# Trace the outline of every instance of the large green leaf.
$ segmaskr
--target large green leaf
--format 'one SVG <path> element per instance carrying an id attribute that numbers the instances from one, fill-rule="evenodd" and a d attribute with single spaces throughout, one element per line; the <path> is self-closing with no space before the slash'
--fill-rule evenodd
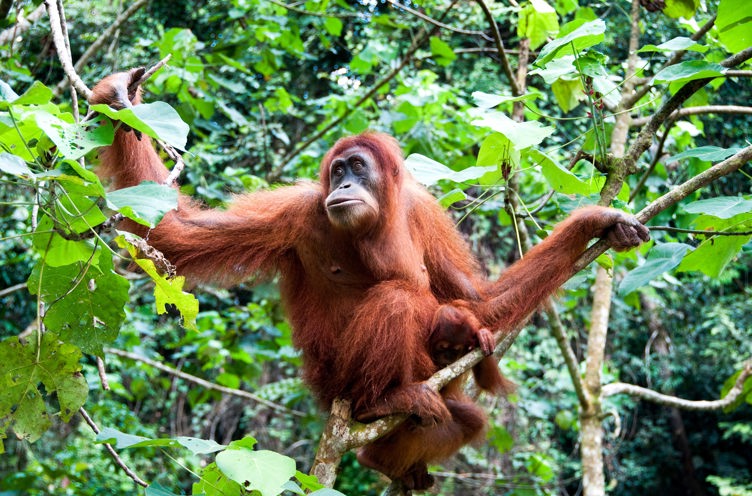
<path id="1" fill-rule="evenodd" d="M 81 125 L 65 121 L 51 113 L 39 111 L 36 115 L 37 124 L 55 144 L 62 155 L 72 160 L 76 160 L 93 150 L 99 147 L 111 144 L 114 136 L 113 126 L 109 122 L 90 131 Z"/>
<path id="2" fill-rule="evenodd" d="M 749 0 L 721 0 L 719 5 L 717 18 L 715 23 L 719 33 L 721 42 L 725 45 L 726 49 L 731 52 L 737 52 L 752 46 L 752 2 Z"/>
<path id="3" fill-rule="evenodd" d="M 0 172 L 1 172 L 25 179 L 30 179 L 35 176 L 26 163 L 22 158 L 6 152 L 2 152 L 0 155 Z"/>
<path id="4" fill-rule="evenodd" d="M 558 192 L 565 194 L 578 194 L 587 196 L 595 191 L 596 185 L 584 182 L 570 171 L 560 165 L 548 155 L 534 148 L 529 150 L 528 157 L 529 161 L 533 164 L 540 167 L 542 173 L 551 187 Z"/>
<path id="5" fill-rule="evenodd" d="M 597 19 L 589 22 L 582 20 L 575 20 L 562 27 L 559 37 L 546 44 L 541 50 L 537 59 L 535 60 L 534 65 L 539 66 L 545 65 L 558 55 L 573 55 L 587 48 L 595 45 L 603 41 L 606 28 L 605 22 L 601 19 Z"/>
<path id="6" fill-rule="evenodd" d="M 696 10 L 700 4 L 700 0 L 665 0 L 666 6 L 663 10 L 663 13 L 668 16 L 674 18 L 682 17 L 686 19 L 690 19 L 693 17 Z"/>
<path id="7" fill-rule="evenodd" d="M 92 105 L 91 110 L 98 112 L 123 123 L 154 138 L 158 138 L 178 149 L 185 150 L 189 127 L 180 117 L 176 111 L 168 104 L 164 102 L 152 102 L 118 110 L 113 109 L 103 104 Z"/>
<path id="8" fill-rule="evenodd" d="M 430 37 L 430 46 L 433 57 L 439 65 L 446 66 L 457 59 L 456 55 L 449 44 L 437 37 Z"/>
<path id="9" fill-rule="evenodd" d="M 228 449 L 218 454 L 216 458 L 217 467 L 228 477 L 239 484 L 248 491 L 258 491 L 263 496 L 276 496 L 284 490 L 283 486 L 296 474 L 295 461 L 291 458 L 271 451 L 261 450 L 257 451 L 243 448 L 239 449 Z"/>
<path id="10" fill-rule="evenodd" d="M 629 272 L 622 281 L 619 287 L 619 293 L 625 295 L 635 290 L 648 285 L 650 281 L 673 269 L 679 265 L 688 251 L 692 250 L 692 246 L 682 243 L 665 243 L 653 247 L 650 251 L 647 259 L 645 263 Z"/>
<path id="11" fill-rule="evenodd" d="M 150 227 L 155 227 L 168 211 L 177 209 L 178 192 L 175 188 L 147 181 L 136 186 L 124 188 L 107 193 L 107 200 L 110 207 L 118 211 L 127 217 L 143 225 Z"/>
<path id="12" fill-rule="evenodd" d="M 717 197 L 708 199 L 699 200 L 683 206 L 686 212 L 713 216 L 722 219 L 728 219 L 737 215 L 752 212 L 752 200 L 741 197 Z"/>
<path id="13" fill-rule="evenodd" d="M 712 278 L 717 278 L 728 264 L 735 258 L 742 248 L 752 237 L 752 236 L 717 236 L 704 240 L 694 251 L 686 256 L 676 271 L 683 272 L 698 271 L 703 273 Z"/>
<path id="14" fill-rule="evenodd" d="M 103 346 L 114 341 L 125 316 L 124 307 L 128 299 L 129 281 L 112 271 L 112 261 L 110 256 L 100 256 L 99 267 L 80 262 L 58 267 L 48 266 L 41 260 L 34 268 L 28 282 L 29 291 L 35 295 L 41 287 L 41 298 L 47 305 L 44 322 L 50 330 L 57 332 L 61 340 L 76 345 L 86 353 L 103 356 Z"/>
<path id="15" fill-rule="evenodd" d="M 729 157 L 742 150 L 741 147 L 722 148 L 715 146 L 702 146 L 694 148 L 685 151 L 671 156 L 663 160 L 664 163 L 669 163 L 689 158 L 697 158 L 704 161 L 716 162 L 724 160 Z"/>
<path id="16" fill-rule="evenodd" d="M 668 41 L 657 45 L 649 44 L 644 46 L 638 50 L 638 53 L 651 52 L 673 52 L 682 50 L 683 51 L 692 51 L 701 53 L 705 53 L 709 48 L 687 37 L 676 37 Z"/>
<path id="17" fill-rule="evenodd" d="M 530 49 L 535 50 L 549 39 L 548 38 L 556 35 L 559 29 L 558 16 L 554 8 L 549 5 L 545 0 L 531 0 L 529 4 L 522 8 L 519 14 L 519 20 L 517 32 L 519 37 L 530 39 Z"/>
<path id="18" fill-rule="evenodd" d="M 494 169 L 490 167 L 469 167 L 460 171 L 455 171 L 436 161 L 419 154 L 410 154 L 405 161 L 405 165 L 418 182 L 426 186 L 430 186 L 435 184 L 442 180 L 448 180 L 461 183 L 476 180 Z"/>
<path id="19" fill-rule="evenodd" d="M 666 67 L 657 73 L 654 78 L 655 83 L 672 82 L 686 82 L 697 79 L 722 76 L 727 69 L 719 64 L 698 60 L 683 62 Z"/>
<path id="20" fill-rule="evenodd" d="M 532 146 L 540 144 L 544 139 L 552 134 L 555 129 L 551 126 L 547 126 L 535 121 L 519 122 L 515 121 L 502 112 L 494 111 L 475 112 L 479 119 L 472 121 L 472 124 L 480 127 L 487 127 L 507 137 L 518 151 Z"/>
<path id="21" fill-rule="evenodd" d="M 88 387 L 86 381 L 80 372 L 81 351 L 75 346 L 60 342 L 54 333 L 48 332 L 39 337 L 34 333 L 27 342 L 22 342 L 16 337 L 11 337 L 0 343 L 0 439 L 7 437 L 6 429 L 11 426 L 18 437 L 32 441 L 37 440 L 51 425 L 51 417 L 44 400 L 44 396 L 55 395 L 59 406 L 59 415 L 67 423 L 85 402 L 88 394 Z M 44 387 L 44 395 L 38 387 L 40 382 Z"/>

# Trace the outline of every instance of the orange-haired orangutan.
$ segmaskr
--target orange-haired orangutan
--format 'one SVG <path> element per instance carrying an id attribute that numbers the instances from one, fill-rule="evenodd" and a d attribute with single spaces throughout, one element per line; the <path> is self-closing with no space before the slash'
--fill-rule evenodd
<path id="1" fill-rule="evenodd" d="M 517 325 L 570 276 L 574 263 L 592 238 L 607 236 L 619 249 L 635 246 L 648 237 L 646 228 L 630 216 L 613 209 L 591 207 L 577 211 L 495 283 L 485 282 L 455 226 L 432 196 L 407 173 L 397 140 L 382 134 L 368 133 L 341 139 L 322 159 L 319 183 L 308 182 L 236 196 L 225 210 L 203 208 L 181 194 L 178 210 L 170 213 L 149 233 L 148 240 L 193 281 L 229 285 L 253 276 L 279 274 L 283 301 L 293 328 L 294 344 L 302 351 L 304 379 L 325 408 L 337 397 L 351 400 L 354 418 L 364 422 L 393 413 L 408 414 L 408 420 L 390 434 L 359 450 L 359 461 L 414 489 L 425 489 L 433 483 L 425 464 L 448 458 L 463 445 L 478 438 L 486 422 L 482 411 L 456 388 L 436 394 L 423 383 L 445 363 L 429 340 L 434 317 L 438 318 L 439 341 L 454 342 L 446 335 L 452 324 L 439 305 L 448 304 L 465 309 L 459 325 L 462 345 L 480 345 L 489 353 L 492 346 L 489 336 L 478 329 L 508 330 Z M 111 178 L 114 188 L 130 187 L 144 181 L 163 182 L 169 175 L 149 139 L 120 128 L 112 145 L 102 151 L 100 175 Z M 90 103 L 104 103 L 117 108 L 140 103 L 138 92 L 128 93 L 128 85 L 140 77 L 142 69 L 108 76 L 94 88 Z M 490 361 L 480 368 L 480 386 L 493 390 L 500 389 L 498 369 Z M 129 223 L 122 226 L 145 236 L 146 228 Z"/>

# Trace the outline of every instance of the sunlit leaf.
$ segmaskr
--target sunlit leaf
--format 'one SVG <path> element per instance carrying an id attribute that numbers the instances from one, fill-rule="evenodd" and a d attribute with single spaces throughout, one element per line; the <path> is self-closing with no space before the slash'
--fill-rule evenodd
<path id="1" fill-rule="evenodd" d="M 601 19 L 598 19 L 588 22 L 581 20 L 576 20 L 569 23 L 561 29 L 559 37 L 546 44 L 541 50 L 537 59 L 535 60 L 534 65 L 539 66 L 545 65 L 558 55 L 572 54 L 572 49 L 576 52 L 578 52 L 595 45 L 603 41 L 606 28 L 605 22 Z M 559 53 L 564 48 L 563 53 Z"/>
<path id="2" fill-rule="evenodd" d="M 752 3 L 748 0 L 723 0 L 719 2 L 717 17 L 715 24 L 720 36 L 721 41 L 729 52 L 738 52 L 752 46 Z"/>

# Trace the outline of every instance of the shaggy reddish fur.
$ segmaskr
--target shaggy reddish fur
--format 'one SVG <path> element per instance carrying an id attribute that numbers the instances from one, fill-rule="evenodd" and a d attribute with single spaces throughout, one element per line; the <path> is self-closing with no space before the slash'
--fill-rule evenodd
<path id="1" fill-rule="evenodd" d="M 323 158 L 319 183 L 308 182 L 236 196 L 226 210 L 205 209 L 181 194 L 178 210 L 167 214 L 157 227 L 148 232 L 148 240 L 193 281 L 229 285 L 254 277 L 280 274 L 281 293 L 294 331 L 294 344 L 303 352 L 303 377 L 325 408 L 337 397 L 351 399 L 355 418 L 365 421 L 393 413 L 406 413 L 412 417 L 395 431 L 360 450 L 359 460 L 393 478 L 401 478 L 408 488 L 423 489 L 432 483 L 425 464 L 448 458 L 463 445 L 478 439 L 486 422 L 483 412 L 463 394 L 458 380 L 437 395 L 421 384 L 437 370 L 428 345 L 431 323 L 441 304 L 461 300 L 476 321 L 438 322 L 437 326 L 458 324 L 465 334 L 473 334 L 479 326 L 506 331 L 518 325 L 569 277 L 574 263 L 590 241 L 618 223 L 634 224 L 623 213 L 595 206 L 578 211 L 494 283 L 485 282 L 465 242 L 435 199 L 406 172 L 397 140 L 381 134 L 369 133 L 340 140 Z M 375 160 L 382 181 L 374 193 L 381 208 L 377 224 L 367 232 L 354 234 L 334 228 L 327 217 L 324 200 L 329 193 L 330 162 L 339 154 L 354 147 L 367 151 Z M 146 180 L 163 182 L 169 174 L 148 138 L 120 128 L 112 145 L 102 151 L 100 175 L 111 178 L 115 189 L 132 186 Z M 111 75 L 96 86 L 91 102 L 123 106 L 124 89 L 134 72 Z M 496 392 L 504 385 L 494 362 L 488 359 L 475 369 L 480 386 Z M 145 237 L 148 229 L 129 222 L 123 226 Z M 640 243 L 629 232 L 624 246 Z M 140 97 L 128 95 L 136 104 Z"/>

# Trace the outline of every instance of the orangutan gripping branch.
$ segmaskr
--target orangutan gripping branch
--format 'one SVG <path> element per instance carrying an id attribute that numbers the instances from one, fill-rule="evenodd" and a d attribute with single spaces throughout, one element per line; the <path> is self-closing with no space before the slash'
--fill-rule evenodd
<path id="1" fill-rule="evenodd" d="M 164 253 L 182 274 L 197 282 L 231 285 L 257 275 L 279 274 L 282 298 L 293 329 L 294 344 L 302 351 L 304 379 L 325 409 L 337 396 L 351 400 L 354 417 L 363 422 L 394 413 L 408 414 L 410 419 L 392 433 L 361 449 L 358 460 L 413 489 L 425 489 L 433 483 L 425 464 L 445 459 L 483 433 L 485 414 L 456 387 L 435 394 L 423 382 L 447 362 L 438 351 L 446 342 L 464 347 L 480 345 L 490 353 L 488 329 L 509 329 L 518 324 L 569 277 L 574 263 L 592 238 L 607 236 L 619 249 L 635 246 L 648 238 L 646 229 L 631 216 L 612 209 L 592 207 L 577 212 L 523 259 L 511 267 L 497 283 L 483 280 L 465 243 L 435 199 L 407 173 L 397 141 L 383 134 L 368 133 L 339 140 L 322 160 L 319 183 L 307 182 L 235 197 L 226 210 L 205 209 L 181 194 L 178 211 L 169 213 L 149 234 L 149 242 Z M 115 188 L 133 186 L 145 180 L 163 182 L 169 174 L 148 139 L 120 128 L 112 145 L 102 151 L 100 174 L 111 178 Z M 128 94 L 127 86 L 141 75 L 136 70 L 107 77 L 95 87 L 90 101 L 119 108 L 140 102 L 139 94 Z M 503 384 L 493 361 L 477 368 L 479 385 L 497 391 Z M 123 226 L 142 236 L 147 232 L 144 227 L 130 223 Z M 442 304 L 464 308 L 457 319 Z M 461 338 L 450 338 L 453 328 L 459 329 Z"/>

